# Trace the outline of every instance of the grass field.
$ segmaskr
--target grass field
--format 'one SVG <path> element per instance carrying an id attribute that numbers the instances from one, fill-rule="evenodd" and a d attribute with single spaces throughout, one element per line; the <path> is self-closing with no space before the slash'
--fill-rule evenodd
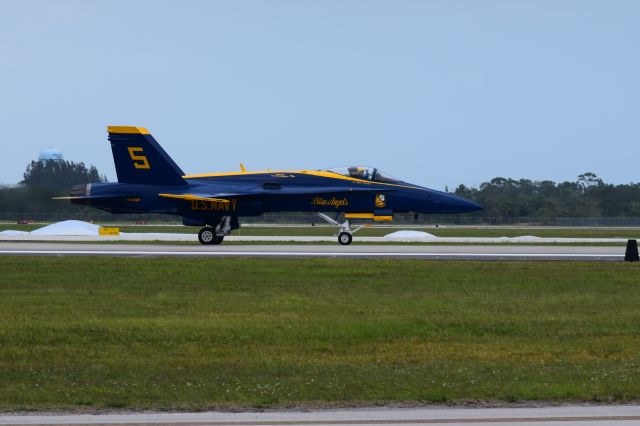
<path id="1" fill-rule="evenodd" d="M 640 397 L 640 284 L 637 265 L 620 263 L 514 262 L 483 262 L 309 259 L 305 260 L 228 259 L 0 257 L 0 410 L 25 409 L 173 408 L 367 405 L 394 402 L 406 403 L 540 400 L 563 401 L 627 401 Z"/>
<path id="2" fill-rule="evenodd" d="M 640 228 L 560 228 L 542 227 L 524 228 L 460 227 L 415 227 L 408 226 L 401 228 L 375 227 L 369 227 L 358 230 L 356 236 L 383 236 L 400 229 L 410 229 L 421 230 L 442 237 L 514 237 L 526 235 L 531 235 L 539 237 L 595 238 L 635 238 L 640 239 Z M 233 231 L 231 235 L 258 236 L 332 236 L 337 232 L 337 228 L 328 226 L 288 227 L 254 227 L 246 226 Z M 187 227 L 179 225 L 172 226 L 136 225 L 120 225 L 121 232 L 186 233 L 197 234 L 199 227 Z M 11 224 L 0 224 L 0 231 L 8 229 L 30 231 L 39 228 L 42 224 L 17 225 Z"/>

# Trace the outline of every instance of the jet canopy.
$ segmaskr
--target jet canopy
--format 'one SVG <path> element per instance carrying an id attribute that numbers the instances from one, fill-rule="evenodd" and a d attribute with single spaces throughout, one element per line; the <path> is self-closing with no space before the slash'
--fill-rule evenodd
<path id="1" fill-rule="evenodd" d="M 388 183 L 401 183 L 403 182 L 387 174 L 376 168 L 364 166 L 350 166 L 346 167 L 340 167 L 328 169 L 326 171 L 349 177 L 375 182 Z"/>

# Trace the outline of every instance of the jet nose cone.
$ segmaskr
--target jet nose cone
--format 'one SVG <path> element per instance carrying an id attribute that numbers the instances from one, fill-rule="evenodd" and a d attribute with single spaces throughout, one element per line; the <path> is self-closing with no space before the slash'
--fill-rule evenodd
<path id="1" fill-rule="evenodd" d="M 458 212 L 462 213 L 476 211 L 484 209 L 481 205 L 465 198 L 450 194 L 447 194 L 445 198 L 444 202 L 448 207 L 449 212 Z"/>
<path id="2" fill-rule="evenodd" d="M 473 201 L 464 199 L 466 206 L 469 212 L 483 210 L 484 208 L 483 206 Z"/>

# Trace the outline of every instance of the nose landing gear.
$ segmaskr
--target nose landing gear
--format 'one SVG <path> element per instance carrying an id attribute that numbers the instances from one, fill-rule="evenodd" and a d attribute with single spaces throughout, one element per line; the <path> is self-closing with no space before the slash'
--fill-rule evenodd
<path id="1" fill-rule="evenodd" d="M 338 242 L 342 245 L 347 245 L 351 244 L 352 240 L 352 234 L 348 232 L 340 232 L 338 238 Z"/>
<path id="2" fill-rule="evenodd" d="M 347 245 L 351 244 L 353 239 L 352 234 L 362 228 L 362 226 L 359 226 L 352 230 L 348 219 L 341 223 L 336 220 L 325 214 L 320 212 L 315 212 L 319 217 L 333 225 L 341 227 L 337 235 L 339 244 L 343 245 Z"/>

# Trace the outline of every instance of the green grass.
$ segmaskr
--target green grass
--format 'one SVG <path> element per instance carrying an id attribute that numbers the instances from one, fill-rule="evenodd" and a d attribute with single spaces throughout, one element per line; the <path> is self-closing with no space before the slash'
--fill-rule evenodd
<path id="1" fill-rule="evenodd" d="M 30 224 L 26 225 L 20 224 L 9 224 L 4 223 L 0 224 L 0 231 L 9 230 L 30 231 L 32 231 L 39 228 L 43 226 L 45 226 L 45 224 Z"/>
<path id="2" fill-rule="evenodd" d="M 406 403 L 539 400 L 560 401 L 628 401 L 640 397 L 640 288 L 638 265 L 621 263 L 519 262 L 440 262 L 399 260 L 102 258 L 0 257 L 0 410 L 29 409 L 127 408 L 183 409 L 291 406 L 355 405 L 400 402 Z"/>

